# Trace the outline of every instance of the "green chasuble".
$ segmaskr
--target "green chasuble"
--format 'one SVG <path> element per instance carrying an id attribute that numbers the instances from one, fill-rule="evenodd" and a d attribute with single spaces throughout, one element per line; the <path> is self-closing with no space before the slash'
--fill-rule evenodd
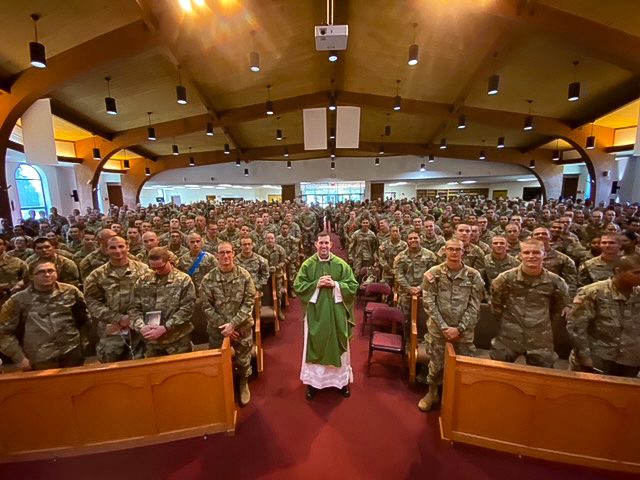
<path id="1" fill-rule="evenodd" d="M 344 260 L 332 254 L 328 261 L 321 261 L 316 253 L 303 263 L 297 275 L 293 286 L 296 293 L 304 305 L 307 318 L 308 332 L 306 356 L 305 362 L 326 365 L 341 366 L 340 357 L 346 351 L 352 328 L 355 324 L 353 305 L 358 285 L 351 268 Z M 310 302 L 315 292 L 318 280 L 325 275 L 330 275 L 333 280 L 339 284 L 342 297 L 342 303 L 335 303 L 333 288 L 320 288 L 316 303 Z"/>

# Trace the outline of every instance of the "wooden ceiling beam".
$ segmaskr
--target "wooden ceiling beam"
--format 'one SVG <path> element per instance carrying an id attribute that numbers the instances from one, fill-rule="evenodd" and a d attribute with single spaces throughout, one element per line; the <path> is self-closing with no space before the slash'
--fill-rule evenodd
<path id="1" fill-rule="evenodd" d="M 531 8 L 522 8 L 522 3 L 518 0 L 495 0 L 485 11 L 489 14 L 508 22 L 514 23 L 517 27 L 547 34 L 554 37 L 559 38 L 574 46 L 587 54 L 634 73 L 640 73 L 640 57 L 638 53 L 640 49 L 640 38 L 597 22 L 539 3 L 532 4 Z"/>
<path id="2" fill-rule="evenodd" d="M 105 127 L 86 115 L 72 108 L 53 98 L 50 100 L 52 114 L 72 124 L 85 130 L 91 134 L 98 136 L 111 141 L 115 132 Z"/>

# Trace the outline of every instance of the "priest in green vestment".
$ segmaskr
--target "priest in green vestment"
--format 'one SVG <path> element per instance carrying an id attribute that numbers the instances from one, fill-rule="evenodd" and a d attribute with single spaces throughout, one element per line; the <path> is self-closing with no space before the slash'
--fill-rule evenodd
<path id="1" fill-rule="evenodd" d="M 305 309 L 304 330 L 304 343 L 301 374 L 301 381 L 307 386 L 306 397 L 311 400 L 317 389 L 332 387 L 341 389 L 345 398 L 350 395 L 349 384 L 352 378 L 349 347 L 349 341 L 351 330 L 355 323 L 353 304 L 358 285 L 351 268 L 345 261 L 331 253 L 332 242 L 328 233 L 320 232 L 315 243 L 316 252 L 302 264 L 294 282 L 294 290 L 303 303 Z"/>

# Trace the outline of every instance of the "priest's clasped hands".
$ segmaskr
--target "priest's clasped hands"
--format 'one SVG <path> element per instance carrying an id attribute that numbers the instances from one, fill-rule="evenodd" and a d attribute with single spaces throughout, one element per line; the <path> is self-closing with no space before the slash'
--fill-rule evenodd
<path id="1" fill-rule="evenodd" d="M 335 286 L 335 282 L 333 280 L 330 275 L 324 275 L 319 278 L 317 285 L 318 288 L 322 288 L 324 287 L 328 288 L 332 288 Z"/>

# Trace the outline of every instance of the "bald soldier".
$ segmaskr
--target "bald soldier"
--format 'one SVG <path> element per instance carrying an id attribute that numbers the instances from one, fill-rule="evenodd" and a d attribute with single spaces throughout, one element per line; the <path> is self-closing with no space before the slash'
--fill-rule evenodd
<path id="1" fill-rule="evenodd" d="M 191 277 L 195 287 L 197 296 L 200 283 L 207 273 L 217 266 L 217 260 L 213 254 L 203 250 L 203 243 L 201 235 L 197 233 L 190 233 L 187 237 L 187 241 L 189 248 L 189 252 L 180 257 L 177 264 L 177 268 Z"/>
<path id="2" fill-rule="evenodd" d="M 447 342 L 451 342 L 457 354 L 471 356 L 476 352 L 473 342 L 475 326 L 479 318 L 480 303 L 484 295 L 484 283 L 479 272 L 463 263 L 464 245 L 461 240 L 453 239 L 446 242 L 444 249 L 446 257 L 445 262 L 431 268 L 425 273 L 422 287 L 423 304 L 427 317 L 427 332 L 425 338 L 429 355 L 428 392 L 418 403 L 418 408 L 422 411 L 429 411 L 439 399 L 438 388 L 442 383 L 445 347 Z"/>
<path id="3" fill-rule="evenodd" d="M 570 357 L 570 368 L 574 370 L 584 370 L 634 378 L 638 376 L 640 369 L 640 268 L 640 256 L 633 254 L 622 257 L 615 262 L 613 278 L 596 282 L 580 289 L 573 301 L 573 305 L 567 320 L 567 329 L 575 346 Z"/>
<path id="4" fill-rule="evenodd" d="M 109 257 L 109 262 L 99 267 L 89 274 L 84 283 L 85 298 L 92 320 L 96 323 L 99 340 L 96 346 L 96 356 L 101 363 L 112 362 L 143 357 L 144 347 L 142 340 L 139 334 L 131 329 L 130 317 L 128 312 L 134 300 L 134 283 L 149 270 L 146 265 L 130 258 L 127 242 L 121 236 L 112 236 L 107 242 L 107 250 Z"/>
<path id="5" fill-rule="evenodd" d="M 247 378 L 252 374 L 251 361 L 251 353 L 253 346 L 253 317 L 252 313 L 255 301 L 256 290 L 250 274 L 243 268 L 235 264 L 235 257 L 232 244 L 226 241 L 219 244 L 217 253 L 218 265 L 205 276 L 200 287 L 200 300 L 208 323 L 209 343 L 211 348 L 220 348 L 225 337 L 230 337 L 235 351 L 233 360 L 238 379 L 241 405 L 249 404 L 251 397 Z"/>
<path id="6" fill-rule="evenodd" d="M 81 279 L 86 279 L 91 272 L 100 266 L 103 265 L 109 261 L 108 250 L 108 240 L 118 234 L 110 229 L 103 229 L 97 233 L 98 248 L 81 260 L 78 267 Z"/>
<path id="7" fill-rule="evenodd" d="M 500 324 L 498 335 L 492 340 L 491 359 L 513 363 L 521 355 L 525 356 L 527 364 L 552 368 L 557 356 L 554 351 L 552 331 L 552 322 L 558 320 L 569 301 L 567 284 L 563 279 L 543 267 L 545 251 L 543 242 L 533 239 L 520 242 L 520 253 L 521 265 L 499 275 L 492 284 L 492 298 L 491 307 Z"/>

